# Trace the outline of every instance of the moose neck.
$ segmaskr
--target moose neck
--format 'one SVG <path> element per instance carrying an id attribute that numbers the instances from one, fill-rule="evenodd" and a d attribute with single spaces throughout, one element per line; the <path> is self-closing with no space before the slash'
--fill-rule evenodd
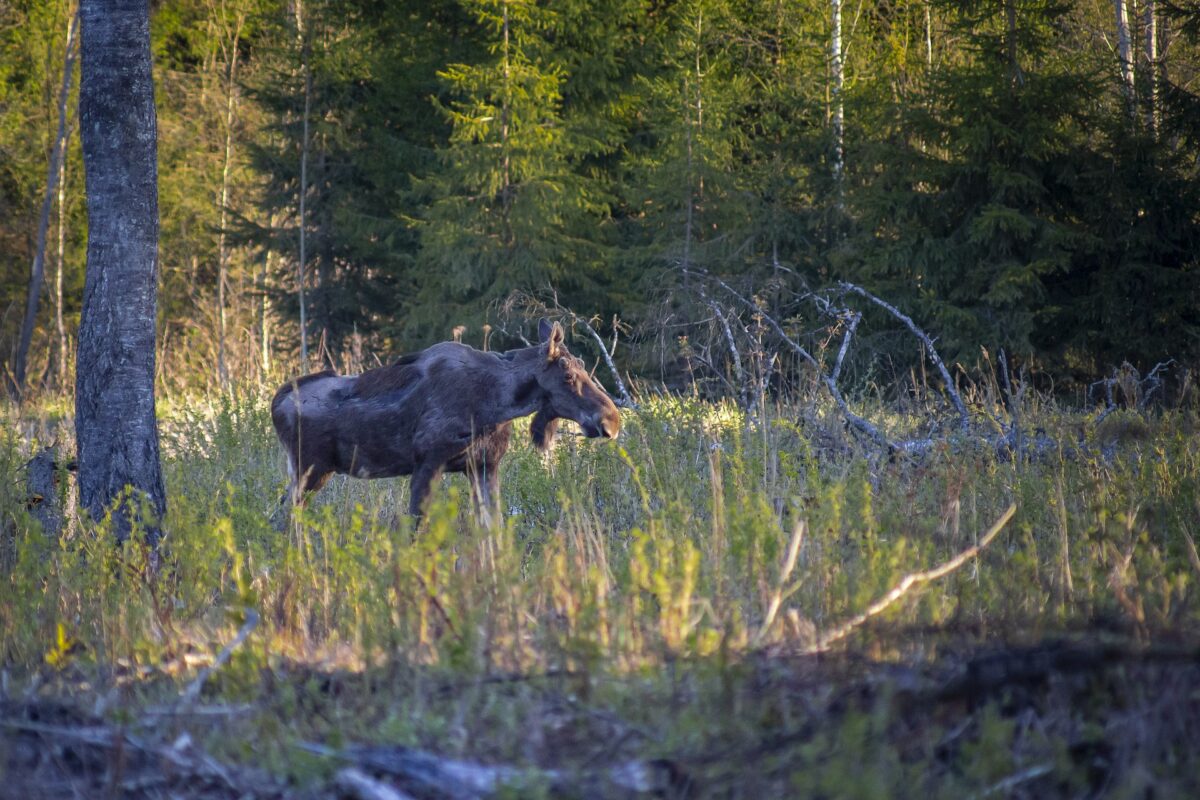
<path id="1" fill-rule="evenodd" d="M 498 387 L 496 402 L 499 422 L 529 415 L 538 410 L 543 403 L 543 392 L 538 382 L 538 374 L 546 368 L 544 350 L 537 346 L 504 351 L 499 360 Z"/>

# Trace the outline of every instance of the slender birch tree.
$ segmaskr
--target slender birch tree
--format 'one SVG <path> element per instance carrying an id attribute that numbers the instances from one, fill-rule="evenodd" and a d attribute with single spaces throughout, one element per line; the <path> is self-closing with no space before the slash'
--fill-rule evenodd
<path id="1" fill-rule="evenodd" d="M 1136 119 L 1136 99 L 1135 72 L 1130 31 L 1128 10 L 1126 0 L 1114 0 L 1118 55 L 1120 62 L 1122 88 L 1125 98 L 1128 113 L 1131 119 Z"/>
<path id="2" fill-rule="evenodd" d="M 74 64 L 77 21 L 77 12 L 71 12 L 69 16 L 58 104 L 58 125 L 49 163 L 38 228 L 34 256 L 32 261 L 25 313 L 13 365 L 10 389 L 14 398 L 20 399 L 25 389 L 27 361 L 43 285 L 47 234 L 56 191 L 56 186 L 62 175 L 61 165 L 65 154 L 68 131 L 67 120 L 67 107 Z"/>

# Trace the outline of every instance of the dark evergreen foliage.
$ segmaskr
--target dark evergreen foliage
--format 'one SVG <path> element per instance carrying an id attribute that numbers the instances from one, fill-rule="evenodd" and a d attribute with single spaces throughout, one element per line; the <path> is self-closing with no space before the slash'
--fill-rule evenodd
<path id="1" fill-rule="evenodd" d="M 844 90 L 833 97 L 829 2 L 761 3 L 744 0 L 469 0 L 432 4 L 407 0 L 173 0 L 155 6 L 152 43 L 159 83 L 163 347 L 211 354 L 217 317 L 226 311 L 274 348 L 297 351 L 300 168 L 305 114 L 305 63 L 311 74 L 305 194 L 305 295 L 310 347 L 338 357 L 360 336 L 370 350 L 396 352 L 446 338 L 461 324 L 474 341 L 512 291 L 550 295 L 578 311 L 655 327 L 710 316 L 683 267 L 721 274 L 803 328 L 807 311 L 787 304 L 788 290 L 841 278 L 855 281 L 906 309 L 938 336 L 945 354 L 971 368 L 984 346 L 1035 360 L 1057 376 L 1091 376 L 1127 359 L 1143 368 L 1167 357 L 1194 361 L 1197 354 L 1197 264 L 1200 35 L 1192 3 L 1158 2 L 1158 62 L 1147 62 L 1144 14 L 1131 16 L 1137 90 L 1131 107 L 1111 48 L 1112 9 L 1066 0 L 914 0 L 846 6 L 843 27 Z M 21 306 L 51 123 L 46 101 L 67 7 L 16 2 L 0 13 L 0 280 L 0 302 Z M 64 298 L 68 328 L 79 305 L 84 230 L 77 155 L 70 157 Z M 839 101 L 845 108 L 845 169 L 835 178 L 833 115 Z M 228 309 L 218 308 L 216 282 L 222 257 L 230 275 Z M 224 79 L 235 51 L 238 65 L 234 116 Z M 52 336 L 43 311 L 34 340 L 35 362 Z M 228 16 L 248 18 L 237 39 L 229 39 Z M 224 120 L 234 119 L 234 152 L 225 150 Z M 687 330 L 658 328 L 660 345 Z M 1 331 L 10 342 L 17 326 L 10 314 Z"/>

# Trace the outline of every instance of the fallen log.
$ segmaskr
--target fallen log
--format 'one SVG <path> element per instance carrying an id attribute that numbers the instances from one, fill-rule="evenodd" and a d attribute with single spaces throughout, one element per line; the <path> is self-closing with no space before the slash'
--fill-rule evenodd
<path id="1" fill-rule="evenodd" d="M 387 775 L 395 780 L 401 790 L 421 800 L 484 800 L 521 787 L 542 787 L 553 793 L 588 798 L 630 797 L 634 796 L 677 797 L 686 796 L 688 781 L 674 763 L 666 760 L 629 760 L 605 767 L 575 771 L 558 769 L 523 768 L 506 765 L 491 765 L 446 757 L 425 750 L 400 746 L 353 745 L 339 750 L 313 743 L 299 743 L 300 748 L 312 753 L 352 763 L 362 771 Z"/>

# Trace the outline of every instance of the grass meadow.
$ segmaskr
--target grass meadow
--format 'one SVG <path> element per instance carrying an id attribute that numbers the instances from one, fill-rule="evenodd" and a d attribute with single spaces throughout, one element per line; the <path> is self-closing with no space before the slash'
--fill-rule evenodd
<path id="1" fill-rule="evenodd" d="M 644 393 L 615 444 L 591 442 L 564 430 L 551 454 L 536 453 L 522 431 L 502 470 L 503 521 L 486 527 L 474 519 L 463 477 L 446 478 L 420 531 L 406 517 L 407 479 L 361 481 L 338 476 L 287 525 L 270 519 L 285 485 L 282 455 L 270 427 L 266 389 L 245 387 L 227 395 L 161 401 L 160 428 L 169 506 L 156 577 L 136 541 L 118 548 L 104 527 L 71 515 L 60 537 L 46 537 L 27 511 L 24 464 L 45 443 L 72 451 L 70 410 L 52 403 L 6 413 L 0 447 L 0 709 L 0 762 L 10 765 L 0 796 L 360 796 L 332 780 L 346 760 L 328 754 L 355 745 L 416 748 L 446 758 L 514 768 L 486 797 L 647 796 L 747 798 L 1200 797 L 1200 563 L 1193 540 L 1200 535 L 1200 417 L 1194 403 L 1151 412 L 1115 411 L 1103 421 L 1031 394 L 1023 399 L 1022 425 L 1060 443 L 1028 458 L 1001 459 L 984 436 L 945 438 L 919 457 L 888 457 L 856 443 L 834 411 L 816 400 L 768 407 L 751 420 L 734 404 Z M 258 775 L 251 791 L 219 778 L 178 780 L 168 766 L 139 767 L 129 743 L 199 753 L 230 775 Z M 909 576 L 935 568 L 976 545 L 1011 505 L 1016 511 L 986 548 L 944 576 L 915 583 L 878 614 L 842 629 Z M 634 759 L 653 765 L 664 778 L 638 791 L 545 776 L 586 774 Z M 863 401 L 861 411 L 886 431 L 900 433 L 915 424 L 880 402 Z M 416 797 L 463 796 L 399 782 Z M 73 480 L 64 471 L 58 487 L 70 507 Z M 121 747 L 78 731 L 117 732 Z"/>

